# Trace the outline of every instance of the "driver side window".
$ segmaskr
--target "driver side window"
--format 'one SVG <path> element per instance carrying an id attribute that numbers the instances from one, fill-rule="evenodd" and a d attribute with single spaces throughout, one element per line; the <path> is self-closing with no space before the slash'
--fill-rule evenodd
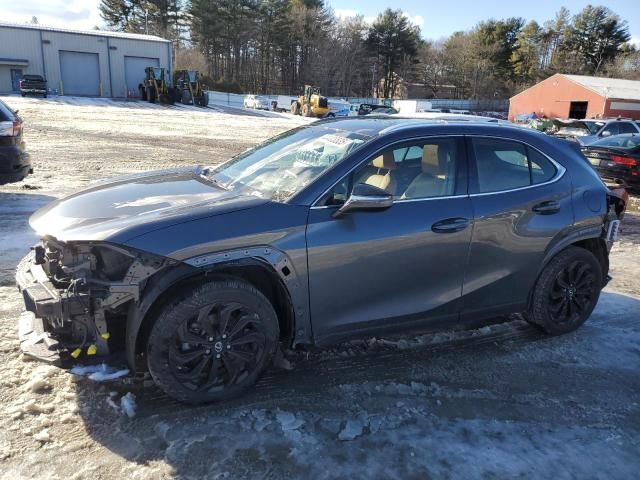
<path id="1" fill-rule="evenodd" d="M 337 183 L 318 205 L 341 205 L 346 201 L 354 185 L 360 183 L 371 185 L 386 191 L 393 196 L 395 200 L 405 200 L 441 197 L 455 195 L 457 172 L 464 150 L 464 145 L 461 138 L 447 137 L 445 138 L 431 138 L 408 142 L 383 151 Z"/>

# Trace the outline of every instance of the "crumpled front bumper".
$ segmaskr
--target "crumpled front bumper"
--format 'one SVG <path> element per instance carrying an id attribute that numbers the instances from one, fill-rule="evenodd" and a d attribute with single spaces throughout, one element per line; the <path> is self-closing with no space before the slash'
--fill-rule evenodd
<path id="1" fill-rule="evenodd" d="M 67 351 L 62 345 L 47 332 L 45 318 L 62 318 L 66 303 L 56 288 L 49 280 L 45 272 L 40 265 L 36 265 L 33 261 L 33 252 L 19 263 L 16 274 L 16 282 L 19 290 L 22 294 L 25 305 L 25 310 L 20 316 L 18 322 L 18 335 L 22 352 L 26 355 L 46 362 L 60 365 Z"/>

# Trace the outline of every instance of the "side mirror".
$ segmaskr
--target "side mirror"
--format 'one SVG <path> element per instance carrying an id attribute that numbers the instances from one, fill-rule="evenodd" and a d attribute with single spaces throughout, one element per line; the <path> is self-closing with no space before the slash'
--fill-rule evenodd
<path id="1" fill-rule="evenodd" d="M 607 130 L 605 132 L 604 130 L 601 134 L 602 137 L 606 137 L 611 136 L 611 132 Z"/>
<path id="2" fill-rule="evenodd" d="M 373 211 L 386 209 L 393 205 L 393 196 L 384 190 L 374 186 L 362 183 L 358 183 L 354 187 L 351 194 L 342 206 L 335 212 L 334 217 L 338 217 L 354 211 Z"/>

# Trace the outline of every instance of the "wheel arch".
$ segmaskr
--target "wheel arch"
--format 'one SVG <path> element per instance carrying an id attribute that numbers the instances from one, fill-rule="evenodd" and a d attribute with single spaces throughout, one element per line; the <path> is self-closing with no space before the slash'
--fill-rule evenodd
<path id="1" fill-rule="evenodd" d="M 605 239 L 601 237 L 602 227 L 590 227 L 590 228 L 579 230 L 571 234 L 552 244 L 547 250 L 535 276 L 535 280 L 529 292 L 527 306 L 530 307 L 535 287 L 542 272 L 551 260 L 567 248 L 573 246 L 585 249 L 591 252 L 597 259 L 602 269 L 603 277 L 603 285 L 606 284 L 609 268 L 609 258 L 607 245 Z"/>
<path id="2" fill-rule="evenodd" d="M 228 252 L 220 254 L 224 260 L 211 262 L 198 267 L 182 263 L 156 278 L 151 278 L 139 302 L 131 305 L 127 320 L 126 335 L 126 351 L 128 364 L 134 371 L 141 371 L 147 368 L 140 360 L 140 355 L 143 351 L 156 314 L 182 292 L 197 285 L 217 279 L 241 279 L 253 285 L 271 302 L 277 314 L 280 331 L 280 340 L 288 346 L 311 342 L 311 326 L 309 321 L 308 308 L 303 303 L 305 296 L 301 289 L 304 283 L 300 282 L 291 264 L 281 252 L 264 247 L 262 256 L 251 255 L 252 251 Z M 266 259 L 263 254 L 268 251 L 276 254 L 277 262 L 273 263 L 274 258 Z"/>

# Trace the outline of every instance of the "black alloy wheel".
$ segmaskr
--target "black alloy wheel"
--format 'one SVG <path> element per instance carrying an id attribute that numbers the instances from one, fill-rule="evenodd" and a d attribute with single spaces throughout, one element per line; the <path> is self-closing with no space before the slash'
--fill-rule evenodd
<path id="1" fill-rule="evenodd" d="M 596 305 L 603 285 L 603 277 L 602 268 L 599 262 L 591 251 L 578 247 L 571 246 L 557 254 L 545 267 L 539 276 L 533 291 L 529 310 L 525 315 L 528 321 L 540 327 L 546 332 L 553 335 L 567 333 L 576 329 L 588 319 Z"/>
<path id="2" fill-rule="evenodd" d="M 582 261 L 575 261 L 559 272 L 555 279 L 549 295 L 549 309 L 552 320 L 559 325 L 568 322 L 574 322 L 582 316 L 588 309 L 593 302 L 596 290 L 596 274 L 591 267 L 590 263 Z"/>
<path id="3" fill-rule="evenodd" d="M 172 372 L 187 388 L 197 391 L 210 391 L 227 387 L 239 383 L 249 375 L 263 355 L 266 347 L 266 336 L 258 315 L 245 306 L 233 301 L 206 305 L 199 310 L 197 318 L 185 319 L 175 332 L 173 345 L 169 353 L 169 364 Z"/>
<path id="4" fill-rule="evenodd" d="M 160 311 L 152 327 L 147 343 L 147 362 L 150 373 L 157 385 L 169 395 L 185 403 L 198 404 L 227 399 L 237 396 L 253 385 L 271 364 L 279 344 L 279 328 L 276 314 L 269 300 L 251 284 L 239 279 L 225 279 L 205 283 L 183 292 Z"/>

